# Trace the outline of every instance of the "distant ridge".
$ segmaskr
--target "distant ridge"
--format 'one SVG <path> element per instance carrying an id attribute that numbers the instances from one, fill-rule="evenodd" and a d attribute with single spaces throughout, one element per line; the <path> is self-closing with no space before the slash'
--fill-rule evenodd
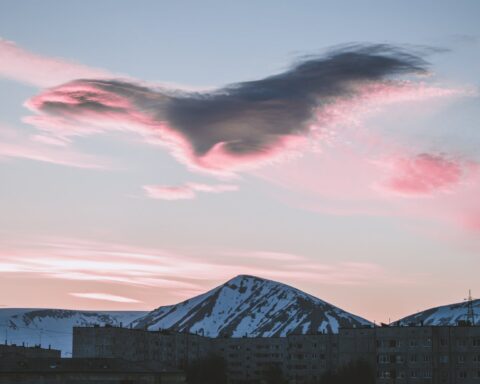
<path id="1" fill-rule="evenodd" d="M 397 325 L 422 324 L 426 326 L 452 326 L 457 325 L 459 321 L 465 321 L 467 317 L 468 302 L 462 302 L 436 307 L 425 310 L 412 315 L 407 316 L 399 320 L 392 323 L 392 324 Z M 474 309 L 476 324 L 480 326 L 480 300 L 473 300 L 472 304 Z"/>

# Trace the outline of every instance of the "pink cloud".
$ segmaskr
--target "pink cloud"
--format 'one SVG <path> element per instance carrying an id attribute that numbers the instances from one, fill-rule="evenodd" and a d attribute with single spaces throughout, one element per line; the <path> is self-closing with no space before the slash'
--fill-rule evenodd
<path id="1" fill-rule="evenodd" d="M 463 175 L 462 165 L 457 161 L 448 159 L 440 155 L 425 154 L 421 154 L 414 157 L 406 158 L 398 158 L 393 161 L 392 177 L 384 183 L 384 187 L 393 192 L 405 196 L 429 196 L 436 192 L 440 191 L 447 192 L 452 190 L 457 184 L 461 182 Z"/>
<path id="2" fill-rule="evenodd" d="M 379 264 L 342 261 L 320 262 L 311 257 L 267 251 L 253 251 L 213 249 L 199 257 L 197 253 L 176 250 L 154 249 L 118 244 L 63 238 L 47 238 L 27 239 L 23 237 L 20 243 L 10 239 L 2 241 L 0 249 L 0 268 L 5 278 L 0 284 L 5 289 L 9 281 L 15 281 L 17 289 L 15 294 L 21 295 L 20 281 L 31 279 L 40 279 L 48 281 L 51 286 L 58 280 L 63 281 L 65 285 L 77 287 L 72 292 L 89 292 L 75 295 L 77 297 L 107 300 L 106 294 L 125 298 L 138 297 L 153 307 L 188 297 L 193 292 L 200 292 L 225 281 L 238 274 L 248 274 L 285 281 L 295 285 L 307 284 L 326 286 L 362 285 L 386 280 L 400 284 L 406 283 L 394 278 L 390 272 Z M 145 293 L 150 291 L 151 297 Z"/>
<path id="3" fill-rule="evenodd" d="M 114 93 L 93 83 L 72 82 L 50 90 L 30 99 L 26 104 L 29 109 L 40 114 L 24 118 L 24 121 L 33 125 L 50 135 L 65 140 L 73 136 L 83 136 L 112 131 L 129 131 L 140 135 L 147 143 L 163 146 L 169 149 L 173 156 L 193 170 L 199 170 L 221 175 L 225 175 L 300 156 L 312 139 L 325 139 L 325 135 L 331 127 L 340 124 L 352 123 L 366 114 L 372 113 L 380 107 L 394 103 L 401 103 L 457 95 L 463 91 L 439 88 L 405 82 L 369 84 L 358 86 L 355 92 L 356 96 L 348 99 L 340 99 L 318 108 L 315 117 L 305 135 L 279 135 L 275 139 L 275 144 L 264 150 L 253 153 L 233 154 L 226 150 L 227 142 L 220 142 L 213 146 L 208 152 L 201 156 L 196 155 L 191 144 L 186 137 L 164 121 L 158 121 L 147 111 L 140 110 L 135 102 L 119 92 Z M 61 113 L 56 113 L 57 105 L 61 109 Z M 90 107 L 97 104 L 98 108 Z M 187 196 L 188 191 L 182 195 Z"/>
<path id="4" fill-rule="evenodd" d="M 379 107 L 395 103 L 418 101 L 441 97 L 463 94 L 464 90 L 437 87 L 419 82 L 394 80 L 389 77 L 399 74 L 424 74 L 426 64 L 421 58 L 397 48 L 384 45 L 357 45 L 331 52 L 323 57 L 311 58 L 282 73 L 252 82 L 243 82 L 204 92 L 189 92 L 157 87 L 127 81 L 94 79 L 73 81 L 45 91 L 29 100 L 25 105 L 36 114 L 24 120 L 47 133 L 62 139 L 119 130 L 137 133 L 148 143 L 167 148 L 175 158 L 193 170 L 207 172 L 223 176 L 303 155 L 309 143 L 325 140 L 334 124 L 355 122 L 362 114 L 376 111 Z M 176 190 L 178 196 L 182 195 L 182 191 Z M 185 199 L 189 192 L 183 191 Z"/>
<path id="5" fill-rule="evenodd" d="M 151 185 L 142 186 L 145 192 L 146 192 L 147 196 L 153 199 L 172 200 L 189 200 L 197 197 L 197 192 L 208 193 L 212 193 L 216 194 L 220 193 L 236 191 L 239 189 L 237 185 L 225 184 L 217 184 L 213 185 L 198 183 L 189 183 L 179 186 Z"/>
<path id="6" fill-rule="evenodd" d="M 479 232 L 480 234 L 480 210 L 479 208 L 476 212 L 470 213 L 465 217 L 464 224 L 467 228 L 475 232 Z"/>
<path id="7" fill-rule="evenodd" d="M 255 175 L 281 189 L 274 194 L 287 204 L 319 213 L 346 216 L 358 215 L 369 216 L 386 216 L 416 220 L 421 219 L 458 228 L 462 228 L 474 231 L 480 229 L 478 217 L 475 213 L 480 211 L 480 164 L 470 159 L 437 154 L 414 153 L 415 144 L 410 148 L 402 147 L 383 138 L 371 140 L 371 135 L 362 138 L 358 135 L 349 135 L 337 136 L 331 145 L 323 147 L 320 152 L 308 154 L 281 166 L 276 165 L 255 171 Z M 350 145 L 352 139 L 355 145 Z"/>
<path id="8" fill-rule="evenodd" d="M 5 40 L 0 38 L 0 76 L 8 78 L 28 84 L 40 87 L 51 87 L 74 79 L 95 77 L 98 78 L 110 78 L 113 76 L 106 71 L 101 69 L 91 68 L 65 59 L 48 57 L 33 53 L 18 46 L 13 42 Z"/>

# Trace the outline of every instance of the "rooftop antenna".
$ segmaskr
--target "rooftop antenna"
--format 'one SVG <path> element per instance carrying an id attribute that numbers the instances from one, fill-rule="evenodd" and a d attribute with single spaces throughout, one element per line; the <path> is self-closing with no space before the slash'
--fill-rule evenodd
<path id="1" fill-rule="evenodd" d="M 471 294 L 471 290 L 469 290 L 469 293 L 468 298 L 467 298 L 463 300 L 467 301 L 467 311 L 466 318 L 467 322 L 471 324 L 471 325 L 475 325 L 475 316 L 473 304 L 473 299 Z"/>

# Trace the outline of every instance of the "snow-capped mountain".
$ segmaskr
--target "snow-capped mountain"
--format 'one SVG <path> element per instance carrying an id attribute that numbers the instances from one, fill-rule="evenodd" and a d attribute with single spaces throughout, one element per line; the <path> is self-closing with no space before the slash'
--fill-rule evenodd
<path id="1" fill-rule="evenodd" d="M 467 320 L 467 309 L 468 303 L 466 302 L 457 303 L 433 308 L 402 318 L 392 324 L 399 325 L 419 324 L 436 326 L 447 325 L 457 325 L 458 322 Z M 473 306 L 476 324 L 480 324 L 480 300 L 473 300 Z"/>
<path id="2" fill-rule="evenodd" d="M 163 306 L 136 320 L 132 323 L 134 327 L 153 330 L 166 329 L 196 333 L 211 337 L 222 336 L 232 337 L 251 336 L 269 337 L 274 336 L 284 336 L 291 333 L 338 332 L 339 327 L 346 327 L 372 325 L 369 321 L 351 314 L 315 297 L 287 285 L 273 281 L 251 276 L 240 275 L 222 285 L 203 294 L 175 305 Z"/>
<path id="3" fill-rule="evenodd" d="M 120 325 L 120 322 L 125 326 L 131 323 L 135 319 L 148 313 L 140 311 L 102 311 L 98 312 L 88 311 L 79 311 L 55 309 L 12 309 L 0 309 L 0 334 L 2 339 L 6 340 L 8 344 L 27 345 L 31 346 L 40 344 L 45 348 L 50 345 L 52 348 L 61 350 L 63 355 L 67 356 L 71 355 L 72 349 L 72 330 L 74 326 L 87 326 L 96 324 L 103 325 L 107 324 L 112 325 Z"/>

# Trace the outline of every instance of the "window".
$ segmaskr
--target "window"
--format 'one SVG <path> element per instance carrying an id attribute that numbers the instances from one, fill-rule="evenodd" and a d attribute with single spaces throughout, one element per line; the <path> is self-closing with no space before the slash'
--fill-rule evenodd
<path id="1" fill-rule="evenodd" d="M 439 362 L 444 364 L 449 362 L 449 356 L 447 355 L 442 355 L 440 356 L 439 357 Z"/>
<path id="2" fill-rule="evenodd" d="M 384 364 L 389 363 L 390 359 L 389 361 L 389 356 L 387 355 L 382 354 L 378 356 L 378 361 L 380 364 Z"/>

